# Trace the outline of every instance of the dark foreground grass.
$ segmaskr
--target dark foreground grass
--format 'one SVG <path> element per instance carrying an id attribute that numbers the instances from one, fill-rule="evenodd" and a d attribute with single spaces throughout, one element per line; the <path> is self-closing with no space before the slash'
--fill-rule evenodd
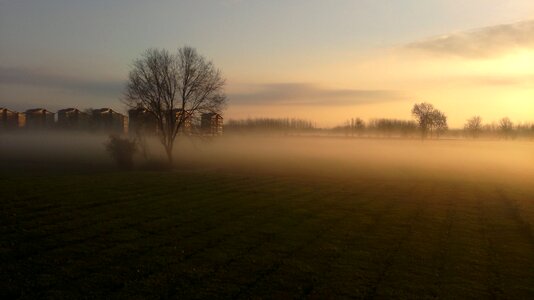
<path id="1" fill-rule="evenodd" d="M 245 298 L 256 297 L 279 298 L 444 298 L 499 298 L 534 299 L 534 193 L 509 187 L 451 180 L 366 180 L 338 182 L 316 178 L 302 179 L 203 172 L 164 172 L 104 173 L 98 174 L 2 174 L 0 178 L 0 288 L 1 298 L 195 298 Z"/>

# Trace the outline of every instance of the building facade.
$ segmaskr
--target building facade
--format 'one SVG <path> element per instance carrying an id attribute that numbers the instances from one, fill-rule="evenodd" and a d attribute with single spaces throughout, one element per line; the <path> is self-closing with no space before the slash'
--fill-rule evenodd
<path id="1" fill-rule="evenodd" d="M 6 108 L 0 108 L 0 130 L 13 130 L 18 128 L 19 126 L 19 113 L 14 111 L 12 111 Z"/>
<path id="2" fill-rule="evenodd" d="M 135 108 L 128 111 L 128 132 L 131 134 L 148 134 L 153 135 L 157 134 L 158 130 L 156 117 L 150 112 L 146 109 L 142 108 Z"/>
<path id="3" fill-rule="evenodd" d="M 178 124 L 183 117 L 183 123 L 181 126 L 179 133 L 183 135 L 192 135 L 193 131 L 193 127 L 192 123 L 193 116 L 190 112 L 186 111 L 185 110 L 185 115 L 182 109 L 174 109 L 173 111 L 175 118 L 176 124 Z"/>
<path id="4" fill-rule="evenodd" d="M 110 108 L 102 108 L 100 109 L 96 109 L 92 111 L 92 126 L 94 130 L 107 132 L 121 134 L 127 132 L 126 128 L 127 118 L 123 115 L 115 111 Z"/>
<path id="5" fill-rule="evenodd" d="M 25 115 L 26 119 L 25 124 L 25 128 L 32 129 L 50 129 L 54 127 L 55 123 L 55 114 L 43 108 L 32 109 L 26 110 Z"/>
<path id="6" fill-rule="evenodd" d="M 75 108 L 65 108 L 67 109 L 62 109 L 57 112 L 57 127 L 61 129 L 74 130 L 84 130 L 89 128 L 89 118 L 88 114 L 79 110 Z"/>
<path id="7" fill-rule="evenodd" d="M 223 134 L 223 118 L 220 114 L 214 113 L 205 113 L 201 115 L 201 130 L 204 135 L 218 136 Z"/>

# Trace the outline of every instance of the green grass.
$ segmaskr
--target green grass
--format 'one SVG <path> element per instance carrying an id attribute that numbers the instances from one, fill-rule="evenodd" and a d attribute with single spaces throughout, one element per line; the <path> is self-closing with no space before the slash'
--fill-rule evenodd
<path id="1" fill-rule="evenodd" d="M 534 194 L 530 190 L 481 183 L 450 180 L 372 180 L 338 181 L 333 179 L 254 176 L 208 172 L 146 172 L 89 174 L 42 172 L 35 175 L 0 173 L 0 298 L 100 298 L 104 297 L 133 298 L 248 298 L 252 297 L 283 298 L 439 298 L 448 299 L 471 298 L 499 298 L 534 299 Z"/>

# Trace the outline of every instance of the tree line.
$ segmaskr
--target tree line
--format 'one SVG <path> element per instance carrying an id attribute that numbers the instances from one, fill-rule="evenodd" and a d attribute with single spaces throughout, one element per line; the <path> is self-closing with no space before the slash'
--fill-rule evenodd
<path id="1" fill-rule="evenodd" d="M 342 133 L 348 136 L 381 136 L 390 137 L 394 136 L 407 137 L 415 135 L 418 131 L 417 123 L 414 121 L 384 118 L 372 119 L 367 123 L 360 118 L 351 118 L 342 125 L 334 127 L 332 131 L 336 133 Z"/>
<path id="2" fill-rule="evenodd" d="M 519 137 L 534 137 L 534 123 L 520 123 L 516 124 L 507 117 L 505 117 L 496 122 L 485 124 L 483 123 L 483 119 L 479 116 L 474 116 L 466 121 L 464 128 L 465 135 L 474 139 L 482 137 L 499 137 L 507 139 L 511 139 Z"/>
<path id="3" fill-rule="evenodd" d="M 258 131 L 306 131 L 315 129 L 315 127 L 311 121 L 303 119 L 293 118 L 249 118 L 245 119 L 238 120 L 234 119 L 230 119 L 225 125 L 225 130 L 230 131 L 251 131 L 249 130 Z"/>
<path id="4" fill-rule="evenodd" d="M 449 129 L 448 119 L 446 114 L 429 103 L 423 103 L 414 104 L 411 111 L 414 120 L 406 120 L 391 118 L 377 118 L 366 121 L 358 117 L 350 118 L 342 124 L 329 129 L 317 128 L 312 121 L 302 119 L 286 118 L 251 118 L 238 120 L 234 119 L 230 120 L 225 124 L 226 132 L 267 131 L 275 131 L 287 133 L 313 132 L 323 134 L 334 134 L 359 137 L 419 137 L 423 139 L 437 139 L 445 135 L 452 137 L 479 138 L 498 138 L 511 139 L 521 137 L 534 137 L 534 123 L 522 123 L 516 124 L 506 117 L 491 123 L 484 123 L 480 116 L 469 117 L 462 129 Z"/>

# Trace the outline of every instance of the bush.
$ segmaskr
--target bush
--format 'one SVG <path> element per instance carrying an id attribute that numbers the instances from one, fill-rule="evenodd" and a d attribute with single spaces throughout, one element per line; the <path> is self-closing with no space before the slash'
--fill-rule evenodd
<path id="1" fill-rule="evenodd" d="M 106 150 L 112 157 L 116 162 L 120 169 L 131 169 L 133 166 L 133 156 L 137 150 L 137 145 L 135 141 L 130 141 L 129 139 L 120 137 L 115 135 L 110 135 L 109 140 L 105 144 Z"/>

